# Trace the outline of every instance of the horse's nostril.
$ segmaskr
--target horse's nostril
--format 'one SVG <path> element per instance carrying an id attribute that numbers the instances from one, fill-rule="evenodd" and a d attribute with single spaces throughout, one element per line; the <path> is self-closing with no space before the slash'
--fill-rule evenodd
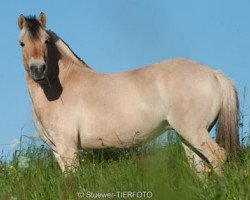
<path id="1" fill-rule="evenodd" d="M 46 67 L 46 65 L 44 63 L 41 68 L 43 73 L 44 71 L 45 73 Z"/>
<path id="2" fill-rule="evenodd" d="M 35 71 L 36 66 L 35 65 L 31 65 L 30 67 L 30 71 L 33 72 Z"/>

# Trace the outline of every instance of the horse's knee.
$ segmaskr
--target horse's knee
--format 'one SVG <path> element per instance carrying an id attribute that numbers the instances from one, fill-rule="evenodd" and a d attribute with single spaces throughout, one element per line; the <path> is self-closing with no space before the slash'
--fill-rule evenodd
<path id="1" fill-rule="evenodd" d="M 53 151 L 53 153 L 57 161 L 62 172 L 66 171 L 65 170 L 65 165 L 61 157 L 57 152 Z"/>
<path id="2" fill-rule="evenodd" d="M 214 159 L 210 161 L 211 164 L 216 172 L 220 172 L 221 171 L 221 167 L 225 162 L 227 158 L 226 151 L 222 148 L 218 146 L 218 148 L 213 151 L 214 155 L 215 155 Z"/>
<path id="3" fill-rule="evenodd" d="M 75 171 L 75 170 L 79 165 L 77 152 L 77 148 L 71 148 L 67 147 L 67 148 L 64 146 L 60 146 L 60 148 L 57 148 L 57 152 L 54 152 L 54 154 L 57 160 L 62 171 L 63 172 L 67 170 L 68 171 Z"/>

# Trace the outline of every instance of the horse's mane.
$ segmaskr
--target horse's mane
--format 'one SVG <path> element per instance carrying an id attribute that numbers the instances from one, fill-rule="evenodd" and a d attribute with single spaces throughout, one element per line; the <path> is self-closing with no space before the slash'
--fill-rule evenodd
<path id="1" fill-rule="evenodd" d="M 72 61 L 79 65 L 83 67 L 85 67 L 89 69 L 91 69 L 82 59 L 77 56 L 65 41 L 60 38 L 57 34 L 50 30 L 46 30 L 46 31 L 49 35 L 50 37 L 54 42 L 63 52 L 63 53 L 71 59 L 72 59 Z"/>

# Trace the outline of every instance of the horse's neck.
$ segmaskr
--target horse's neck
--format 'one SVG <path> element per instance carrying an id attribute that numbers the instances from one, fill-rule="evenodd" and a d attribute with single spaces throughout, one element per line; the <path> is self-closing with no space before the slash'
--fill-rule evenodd
<path id="1" fill-rule="evenodd" d="M 84 68 L 85 70 L 89 71 L 93 71 L 89 66 L 78 58 L 64 42 L 60 39 L 56 41 L 55 44 L 60 53 L 62 57 L 61 59 L 68 62 L 69 63 L 70 63 L 77 66 L 78 67 Z"/>

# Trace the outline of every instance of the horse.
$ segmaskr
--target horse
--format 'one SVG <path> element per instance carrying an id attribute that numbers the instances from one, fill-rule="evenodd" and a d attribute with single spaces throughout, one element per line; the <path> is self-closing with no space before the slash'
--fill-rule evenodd
<path id="1" fill-rule="evenodd" d="M 180 58 L 175 58 L 125 72 L 106 74 L 96 72 L 80 59 L 60 37 L 52 31 L 46 28 L 46 15 L 41 12 L 38 18 L 34 16 L 25 17 L 23 14 L 18 17 L 18 26 L 20 30 L 20 42 L 27 86 L 30 96 L 34 122 L 35 126 L 41 137 L 52 149 L 62 171 L 69 169 L 76 168 L 79 164 L 77 153 L 79 149 L 126 148 L 140 145 L 162 134 L 170 127 L 176 131 L 182 140 L 186 154 L 198 171 L 203 170 L 204 166 L 201 162 L 207 161 L 216 173 L 221 171 L 221 167 L 229 155 L 238 152 L 240 145 L 238 133 L 238 98 L 236 89 L 231 80 L 219 71 L 214 70 L 197 62 Z M 209 132 L 217 121 L 217 137 L 215 141 L 210 137 Z"/>

